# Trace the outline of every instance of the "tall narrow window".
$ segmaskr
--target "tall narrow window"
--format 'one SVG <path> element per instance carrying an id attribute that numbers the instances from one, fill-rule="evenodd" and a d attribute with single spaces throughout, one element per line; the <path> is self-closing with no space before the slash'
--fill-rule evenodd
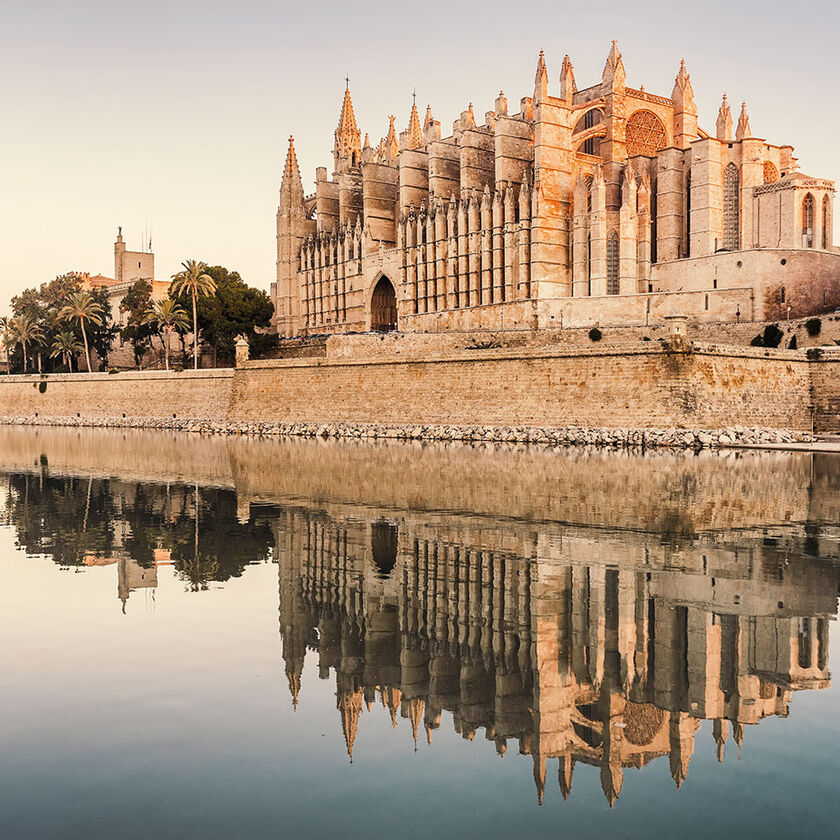
<path id="1" fill-rule="evenodd" d="M 685 211 L 685 246 L 684 253 L 686 257 L 691 257 L 691 174 L 689 170 L 686 180 Z"/>
<path id="2" fill-rule="evenodd" d="M 654 181 L 651 186 L 651 197 L 650 210 L 651 218 L 650 222 L 651 228 L 650 258 L 652 264 L 656 264 L 658 257 L 658 225 L 657 221 L 658 209 L 657 185 Z"/>
<path id="3" fill-rule="evenodd" d="M 583 124 L 584 130 L 589 129 L 595 126 L 596 116 L 596 110 L 591 110 L 584 115 Z M 595 146 L 596 141 L 595 138 L 588 138 L 582 145 L 581 151 L 585 154 L 592 155 L 596 155 Z"/>
<path id="4" fill-rule="evenodd" d="M 591 234 L 587 234 L 587 295 L 591 296 L 592 292 L 591 282 L 592 268 L 592 257 L 591 238 Z"/>
<path id="5" fill-rule="evenodd" d="M 723 249 L 729 251 L 738 250 L 740 246 L 739 197 L 740 180 L 738 169 L 733 162 L 726 167 L 724 176 L 723 227 Z"/>
<path id="6" fill-rule="evenodd" d="M 615 231 L 611 231 L 608 236 L 606 257 L 607 265 L 607 295 L 617 295 L 619 292 L 619 240 L 618 235 Z"/>
<path id="7" fill-rule="evenodd" d="M 804 248 L 812 248 L 814 244 L 813 230 L 814 224 L 814 200 L 812 195 L 808 193 L 803 200 L 802 219 L 802 239 Z"/>
<path id="8" fill-rule="evenodd" d="M 829 196 L 825 195 L 823 200 L 822 209 L 822 247 L 825 251 L 831 247 L 831 232 L 830 227 L 831 223 L 830 214 L 830 203 Z"/>

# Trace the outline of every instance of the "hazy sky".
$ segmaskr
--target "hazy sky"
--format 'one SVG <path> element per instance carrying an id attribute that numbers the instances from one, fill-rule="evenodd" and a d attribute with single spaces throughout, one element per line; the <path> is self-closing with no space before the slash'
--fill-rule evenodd
<path id="1" fill-rule="evenodd" d="M 100 0 L 0 0 L 0 181 L 1 313 L 11 294 L 73 269 L 113 275 L 113 239 L 122 224 L 129 248 L 139 248 L 143 229 L 151 227 L 158 278 L 170 276 L 184 258 L 194 258 L 240 270 L 246 282 L 267 289 L 274 272 L 277 193 L 289 135 L 294 133 L 306 191 L 311 191 L 315 166 L 331 164 L 332 142 L 347 72 L 359 126 L 376 143 L 387 130 L 389 113 L 396 113 L 398 129 L 406 127 L 414 87 L 421 109 L 429 102 L 446 135 L 461 109 L 472 100 L 479 120 L 502 87 L 513 106 L 532 91 L 537 53 L 544 48 L 554 94 L 564 53 L 570 52 L 580 88 L 599 80 L 611 39 L 618 39 L 630 84 L 669 97 L 681 57 L 686 59 L 704 128 L 712 132 L 722 91 L 728 92 L 736 120 L 740 101 L 746 98 L 754 134 L 775 143 L 793 143 L 804 173 L 840 180 L 836 137 L 840 129 L 836 100 L 839 5 L 830 1 L 708 0 L 704 3 L 642 2 L 563 3 L 558 0 L 398 3 L 259 0 L 119 3 Z"/>

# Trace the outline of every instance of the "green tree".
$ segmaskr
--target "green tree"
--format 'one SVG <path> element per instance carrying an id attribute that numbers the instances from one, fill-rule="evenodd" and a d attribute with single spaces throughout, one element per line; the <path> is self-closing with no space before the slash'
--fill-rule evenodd
<path id="1" fill-rule="evenodd" d="M 235 353 L 236 337 L 244 333 L 248 338 L 252 353 L 256 355 L 264 351 L 276 341 L 276 336 L 258 332 L 258 328 L 270 327 L 274 310 L 270 299 L 265 292 L 249 286 L 243 281 L 239 273 L 220 266 L 206 268 L 206 273 L 216 281 L 216 294 L 210 298 L 202 298 L 198 303 L 198 324 L 204 340 L 213 347 L 216 359 L 221 356 L 226 362 L 232 360 Z"/>
<path id="2" fill-rule="evenodd" d="M 171 332 L 177 328 L 186 328 L 189 324 L 187 313 L 175 300 L 168 298 L 161 301 L 152 301 L 151 306 L 146 316 L 146 322 L 152 325 L 160 335 L 164 350 L 166 370 L 169 370 L 169 341 Z"/>
<path id="3" fill-rule="evenodd" d="M 170 286 L 170 296 L 177 297 L 188 295 L 192 300 L 192 312 L 194 369 L 198 369 L 198 355 L 199 333 L 197 318 L 197 298 L 202 297 L 210 297 L 214 295 L 216 290 L 216 284 L 214 279 L 206 273 L 207 267 L 204 262 L 193 260 L 187 260 L 182 263 L 183 269 L 179 272 L 172 276 L 172 282 Z"/>
<path id="4" fill-rule="evenodd" d="M 109 291 L 106 287 L 92 289 L 91 294 L 93 299 L 101 308 L 101 324 L 91 323 L 88 327 L 88 336 L 91 349 L 97 353 L 103 366 L 107 367 L 109 354 L 112 348 L 115 337 L 119 334 L 119 327 L 113 325 L 111 302 Z"/>
<path id="5" fill-rule="evenodd" d="M 61 317 L 66 320 L 77 321 L 81 330 L 87 365 L 88 372 L 91 372 L 90 352 L 85 324 L 99 325 L 103 324 L 103 308 L 100 302 L 96 300 L 90 292 L 80 291 L 70 295 L 67 303 L 61 311 Z"/>
<path id="6" fill-rule="evenodd" d="M 126 314 L 126 324 L 121 331 L 123 339 L 131 343 L 136 366 L 139 366 L 143 356 L 150 346 L 154 329 L 147 319 L 148 313 L 152 305 L 152 285 L 147 279 L 139 279 L 130 286 L 120 305 L 120 312 Z"/>
<path id="7" fill-rule="evenodd" d="M 72 372 L 72 361 L 73 357 L 84 349 L 82 344 L 79 341 L 75 333 L 66 329 L 59 332 L 53 340 L 51 347 L 50 357 L 53 358 L 61 357 L 66 365 L 69 371 Z"/>
<path id="8" fill-rule="evenodd" d="M 43 331 L 33 316 L 27 314 L 23 314 L 11 318 L 8 323 L 8 329 L 13 343 L 21 345 L 23 356 L 23 372 L 26 373 L 28 368 L 28 356 L 27 349 L 30 344 L 38 342 L 43 336 Z"/>

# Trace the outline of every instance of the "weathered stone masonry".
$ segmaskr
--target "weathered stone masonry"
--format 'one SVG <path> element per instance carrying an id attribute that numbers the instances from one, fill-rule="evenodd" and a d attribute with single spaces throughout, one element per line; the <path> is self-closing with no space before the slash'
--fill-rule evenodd
<path id="1" fill-rule="evenodd" d="M 655 343 L 642 348 L 608 348 L 590 350 L 526 349 L 493 349 L 452 352 L 447 354 L 358 360 L 329 358 L 247 362 L 239 369 L 173 373 L 88 374 L 3 377 L 0 381 L 0 418 L 94 421 L 109 420 L 144 426 L 144 421 L 189 420 L 239 424 L 256 423 L 377 424 L 395 427 L 436 425 L 467 426 L 714 429 L 736 425 L 782 428 L 805 432 L 840 430 L 840 350 L 803 352 L 693 345 L 676 351 Z"/>

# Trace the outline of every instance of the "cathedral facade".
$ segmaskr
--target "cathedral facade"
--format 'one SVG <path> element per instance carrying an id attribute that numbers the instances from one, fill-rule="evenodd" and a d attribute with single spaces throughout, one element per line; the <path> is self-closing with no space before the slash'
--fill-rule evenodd
<path id="1" fill-rule="evenodd" d="M 480 122 L 471 103 L 445 138 L 429 106 L 422 121 L 414 103 L 406 130 L 398 134 L 392 116 L 387 134 L 375 148 L 357 126 L 348 85 L 335 134 L 332 175 L 318 167 L 314 194 L 305 195 L 292 139 L 286 159 L 277 218 L 277 278 L 271 289 L 280 336 L 369 331 L 433 332 L 446 330 L 525 329 L 647 324 L 674 313 L 705 321 L 768 320 L 814 314 L 840 307 L 840 252 L 832 243 L 834 182 L 801 174 L 791 146 L 772 144 L 753 135 L 745 104 L 736 122 L 724 95 L 713 134 L 700 128 L 690 77 L 682 63 L 669 98 L 627 86 L 623 58 L 613 41 L 599 84 L 578 89 L 570 57 L 564 57 L 558 90 L 553 89 L 542 52 L 538 59 L 533 95 L 522 98 L 515 114 L 503 92 Z"/>

